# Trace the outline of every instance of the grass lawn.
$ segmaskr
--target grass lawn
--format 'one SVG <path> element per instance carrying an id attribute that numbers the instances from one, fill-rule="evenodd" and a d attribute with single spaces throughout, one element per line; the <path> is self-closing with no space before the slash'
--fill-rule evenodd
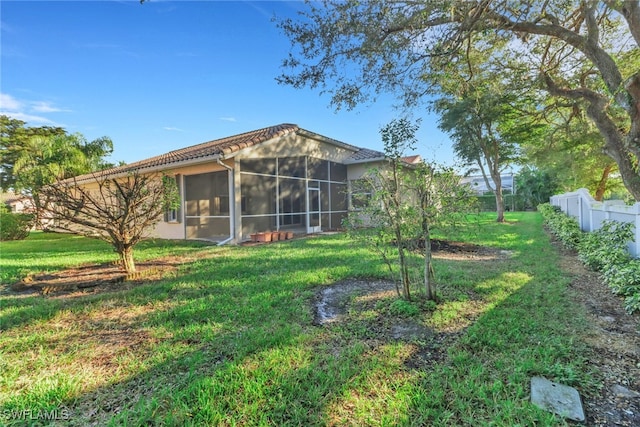
<path id="1" fill-rule="evenodd" d="M 350 314 L 346 321 L 324 326 L 313 326 L 313 300 L 319 288 L 347 278 L 386 278 L 385 266 L 372 254 L 339 234 L 250 247 L 206 247 L 188 243 L 146 242 L 138 252 L 142 258 L 197 251 L 197 261 L 184 265 L 177 275 L 125 291 L 68 298 L 17 295 L 0 291 L 0 423 L 24 425 L 25 415 L 58 414 L 58 425 L 360 425 L 563 425 L 564 421 L 529 404 L 529 377 L 538 375 L 577 387 L 581 393 L 594 392 L 597 379 L 581 356 L 585 314 L 571 303 L 566 288 L 568 280 L 558 267 L 557 254 L 543 231 L 538 213 L 509 213 L 506 224 L 493 223 L 494 215 L 483 216 L 451 238 L 510 251 L 511 257 L 496 262 L 435 259 L 435 270 L 442 300 L 435 308 L 426 304 L 398 305 L 389 299 Z M 34 271 L 115 259 L 107 245 L 72 236 L 37 234 L 25 241 L 2 243 L 0 251 L 3 284 L 25 274 L 27 268 Z M 371 325 L 376 322 L 400 321 L 406 317 L 418 322 L 434 333 L 414 340 L 379 339 Z M 51 421 L 33 420 L 29 423 L 49 425 Z"/>

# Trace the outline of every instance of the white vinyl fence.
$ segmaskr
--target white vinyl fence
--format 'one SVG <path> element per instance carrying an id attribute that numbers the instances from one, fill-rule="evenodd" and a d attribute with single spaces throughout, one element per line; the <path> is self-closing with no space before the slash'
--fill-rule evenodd
<path id="1" fill-rule="evenodd" d="M 631 206 L 626 205 L 622 200 L 614 200 L 602 202 L 598 202 L 594 200 L 586 189 L 582 188 L 574 192 L 552 196 L 550 200 L 551 205 L 559 207 L 564 213 L 577 219 L 581 229 L 588 232 L 598 230 L 605 220 L 614 220 L 620 222 L 626 222 L 634 224 L 634 232 L 635 240 L 628 244 L 630 254 L 636 258 L 640 257 L 640 201 Z"/>

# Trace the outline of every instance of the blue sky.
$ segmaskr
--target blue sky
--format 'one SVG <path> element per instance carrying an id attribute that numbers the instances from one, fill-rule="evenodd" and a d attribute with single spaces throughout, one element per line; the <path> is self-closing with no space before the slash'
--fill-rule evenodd
<path id="1" fill-rule="evenodd" d="M 115 147 L 111 161 L 131 162 L 202 142 L 281 123 L 294 123 L 308 130 L 358 146 L 382 150 L 378 129 L 396 116 L 391 95 L 384 96 L 375 104 L 359 106 L 355 111 L 334 111 L 329 105 L 329 98 L 316 91 L 295 89 L 278 84 L 274 79 L 282 73 L 281 62 L 289 52 L 290 42 L 272 21 L 272 17 L 290 17 L 305 6 L 302 2 L 268 1 L 151 1 L 141 6 L 138 1 L 4 1 L 0 2 L 1 40 L 0 113 L 26 121 L 32 126 L 62 126 L 70 132 L 80 132 L 90 140 L 103 136 L 111 136 Z M 437 129 L 436 118 L 425 113 L 419 135 L 420 143 L 417 153 L 430 160 L 452 165 L 453 159 L 448 138 Z"/>

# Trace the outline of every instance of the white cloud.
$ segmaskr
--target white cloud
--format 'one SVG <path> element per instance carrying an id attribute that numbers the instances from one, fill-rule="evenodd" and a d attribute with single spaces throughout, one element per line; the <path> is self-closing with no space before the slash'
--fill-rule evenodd
<path id="1" fill-rule="evenodd" d="M 183 131 L 185 130 L 176 127 L 165 127 L 162 129 L 169 131 L 185 132 Z"/>
<path id="2" fill-rule="evenodd" d="M 17 99 L 6 93 L 0 93 L 0 114 L 8 116 L 25 122 L 59 126 L 56 122 L 40 114 L 60 112 L 71 112 L 71 110 L 63 109 L 56 107 L 51 103 L 47 101 L 34 101 Z"/>
<path id="3" fill-rule="evenodd" d="M 49 102 L 43 101 L 31 102 L 31 110 L 35 112 L 42 113 L 65 112 L 71 112 L 71 110 L 62 109 L 54 106 Z"/>
<path id="4" fill-rule="evenodd" d="M 237 121 L 235 117 L 220 117 L 219 120 L 231 122 L 235 122 Z"/>
<path id="5" fill-rule="evenodd" d="M 3 110 L 14 111 L 19 111 L 22 107 L 22 103 L 14 98 L 10 95 L 4 93 L 0 93 L 0 106 Z"/>
<path id="6" fill-rule="evenodd" d="M 9 117 L 27 122 L 36 123 L 40 123 L 50 125 L 58 125 L 51 120 L 44 117 L 13 111 L 0 111 L 0 115 L 10 116 Z"/>

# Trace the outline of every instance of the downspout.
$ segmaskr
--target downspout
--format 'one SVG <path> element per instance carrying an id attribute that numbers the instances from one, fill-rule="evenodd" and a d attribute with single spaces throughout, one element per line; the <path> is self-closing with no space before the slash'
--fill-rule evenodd
<path id="1" fill-rule="evenodd" d="M 216 160 L 219 165 L 230 171 L 229 187 L 230 195 L 233 195 L 233 197 L 229 197 L 230 205 L 230 237 L 227 239 L 222 241 L 217 244 L 219 246 L 225 245 L 234 239 L 235 235 L 235 191 L 233 191 L 234 187 L 234 169 L 231 167 L 223 163 L 220 157 L 217 157 Z"/>

